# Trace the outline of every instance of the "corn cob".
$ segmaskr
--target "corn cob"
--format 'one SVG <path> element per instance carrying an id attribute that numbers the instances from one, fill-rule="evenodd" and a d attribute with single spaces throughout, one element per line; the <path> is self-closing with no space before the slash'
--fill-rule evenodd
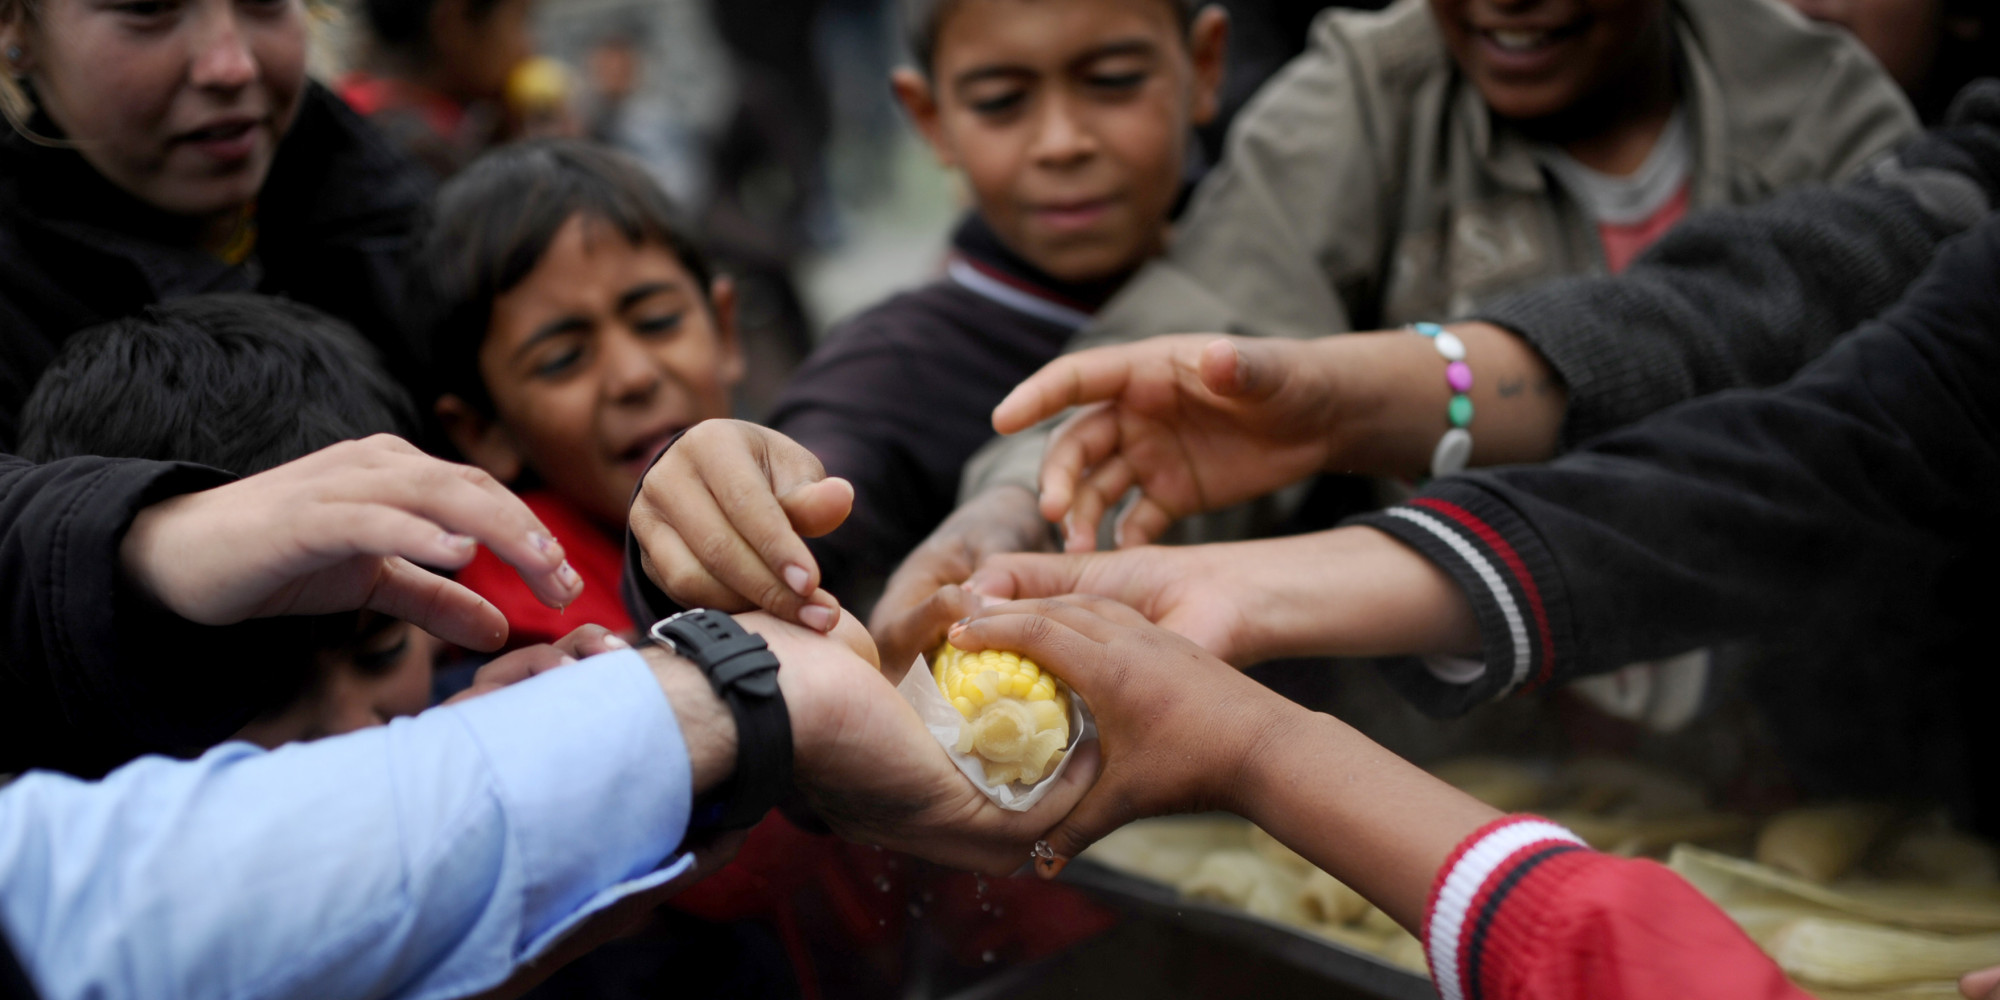
<path id="1" fill-rule="evenodd" d="M 1888 806 L 1866 804 L 1836 804 L 1795 809 L 1771 819 L 1759 836 L 1755 854 L 1757 862 L 1824 884 L 1847 874 L 1891 824 L 1897 814 Z"/>
<path id="2" fill-rule="evenodd" d="M 1948 981 L 1968 971 L 1988 966 L 2000 957 L 2000 935 L 1942 935 L 1882 927 L 1854 922 L 1810 917 L 1797 920 L 1773 933 L 1766 948 L 1785 973 L 1808 983 L 1836 988 L 1867 989 L 1930 981 Z"/>
<path id="3" fill-rule="evenodd" d="M 1067 687 L 1032 661 L 1014 653 L 991 650 L 968 654 L 946 643 L 933 656 L 932 673 L 942 693 L 965 719 L 956 750 L 980 757 L 989 783 L 1037 783 L 1060 761 L 1069 740 L 1069 696 Z"/>

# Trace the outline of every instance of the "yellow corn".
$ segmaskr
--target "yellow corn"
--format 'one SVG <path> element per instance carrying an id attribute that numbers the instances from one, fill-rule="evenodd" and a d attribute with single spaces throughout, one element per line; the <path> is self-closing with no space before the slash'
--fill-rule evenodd
<path id="1" fill-rule="evenodd" d="M 962 753 L 971 753 L 981 758 L 988 781 L 996 785 L 1014 782 L 1032 784 L 1042 779 L 1060 760 L 1070 737 L 1068 688 L 1033 662 L 1014 653 L 991 650 L 968 654 L 946 643 L 932 657 L 932 672 L 941 692 L 966 720 L 956 748 Z"/>

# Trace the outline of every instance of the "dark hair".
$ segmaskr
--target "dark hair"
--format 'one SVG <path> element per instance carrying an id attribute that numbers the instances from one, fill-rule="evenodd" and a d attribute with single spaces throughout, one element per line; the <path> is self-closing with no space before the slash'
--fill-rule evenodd
<path id="1" fill-rule="evenodd" d="M 362 6 L 371 35 L 376 42 L 390 49 L 419 53 L 427 51 L 431 44 L 431 18 L 438 0 L 366 0 Z M 500 4 L 503 0 L 465 0 L 468 16 L 474 20 L 482 19 Z"/>
<path id="2" fill-rule="evenodd" d="M 412 436 L 418 424 L 410 396 L 387 374 L 380 356 L 352 327 L 311 307 L 283 299 L 247 294 L 214 294 L 161 303 L 74 336 L 41 377 L 23 409 L 21 455 L 39 462 L 84 455 L 195 462 L 247 477 L 341 441 L 382 433 Z"/>
<path id="3" fill-rule="evenodd" d="M 351 326 L 311 307 L 282 299 L 246 294 L 212 294 L 151 305 L 135 315 L 93 328 L 72 337 L 40 378 L 23 408 L 20 454 L 39 463 L 86 455 L 199 463 L 243 476 L 256 474 L 341 441 L 387 432 L 410 437 L 419 425 L 408 393 L 388 375 L 380 355 Z M 317 675 L 316 658 L 324 650 L 348 655 L 365 674 L 372 666 L 360 649 L 393 620 L 369 613 L 353 613 L 247 622 L 228 629 L 252 637 L 264 656 L 260 671 L 244 681 L 246 703 L 271 711 L 305 694 Z"/>
<path id="4" fill-rule="evenodd" d="M 439 392 L 455 394 L 482 411 L 491 413 L 491 400 L 478 369 L 478 353 L 488 333 L 494 301 L 517 286 L 535 269 L 565 223 L 579 215 L 611 227 L 632 244 L 655 243 L 671 251 L 698 284 L 704 302 L 713 276 L 704 255 L 682 233 L 678 210 L 657 182 L 633 158 L 577 140 L 546 140 L 508 146 L 485 155 L 440 189 L 422 233 L 412 271 L 410 300 L 416 345 Z"/>
<path id="5" fill-rule="evenodd" d="M 918 69 L 928 75 L 933 71 L 937 41 L 946 18 L 961 0 L 899 0 L 905 38 Z M 1183 34 L 1192 27 L 1195 14 L 1211 0 L 1166 0 L 1178 16 Z"/>

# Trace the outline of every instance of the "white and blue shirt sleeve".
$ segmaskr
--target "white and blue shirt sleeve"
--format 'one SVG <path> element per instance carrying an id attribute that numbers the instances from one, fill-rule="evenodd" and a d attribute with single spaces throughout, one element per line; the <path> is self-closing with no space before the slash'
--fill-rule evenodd
<path id="1" fill-rule="evenodd" d="M 674 713 L 642 658 L 628 650 L 551 672 L 488 696 L 372 730 L 268 752 L 229 743 L 192 762 L 143 758 L 92 784 L 52 774 L 29 774 L 0 791 L 0 925 L 45 1000 L 148 998 L 435 998 L 464 996 L 495 987 L 586 919 L 624 897 L 663 884 L 692 866 L 691 857 L 672 857 L 685 834 L 692 798 L 690 762 Z"/>

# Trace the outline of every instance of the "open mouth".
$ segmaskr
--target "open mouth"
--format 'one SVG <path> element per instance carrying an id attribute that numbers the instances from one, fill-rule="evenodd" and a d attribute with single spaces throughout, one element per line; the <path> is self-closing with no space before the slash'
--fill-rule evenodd
<path id="1" fill-rule="evenodd" d="M 246 136 L 257 124 L 254 119 L 243 119 L 213 125 L 184 133 L 179 137 L 182 141 L 192 143 L 216 143 L 229 142 Z"/>
<path id="2" fill-rule="evenodd" d="M 1526 28 L 1522 27 L 1477 29 L 1477 33 L 1500 51 L 1511 54 L 1530 54 L 1552 46 L 1582 33 L 1588 27 L 1588 18 L 1550 28 Z"/>
<path id="3" fill-rule="evenodd" d="M 647 437 L 618 454 L 618 463 L 641 474 L 668 448 L 678 434 L 686 428 L 675 426 L 661 434 Z"/>

